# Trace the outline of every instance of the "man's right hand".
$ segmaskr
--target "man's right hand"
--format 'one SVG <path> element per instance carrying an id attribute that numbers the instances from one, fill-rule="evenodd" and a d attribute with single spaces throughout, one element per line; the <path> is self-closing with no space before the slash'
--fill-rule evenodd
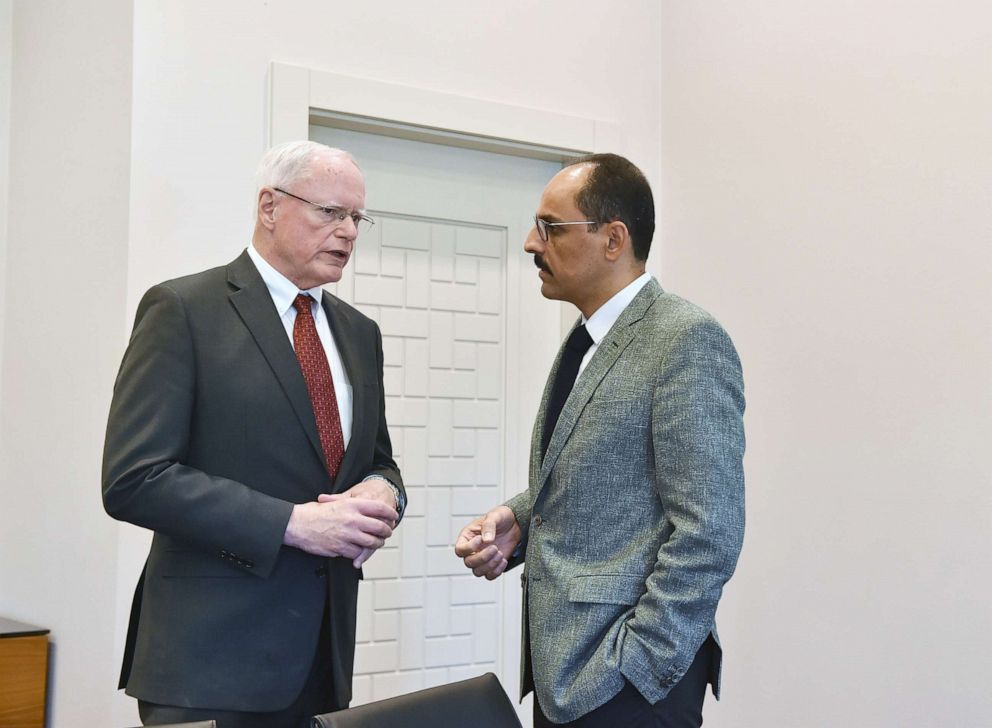
<path id="1" fill-rule="evenodd" d="M 395 523 L 396 511 L 383 503 L 375 500 L 342 496 L 331 496 L 323 502 L 311 502 L 294 505 L 283 540 L 285 544 L 313 554 L 331 557 L 343 557 L 355 560 L 367 550 L 371 552 L 381 547 L 392 534 L 391 523 Z"/>
<path id="2" fill-rule="evenodd" d="M 507 567 L 510 558 L 520 542 L 522 533 L 510 507 L 500 505 L 474 520 L 462 529 L 455 544 L 455 553 L 476 576 L 483 576 L 490 581 L 497 578 Z"/>

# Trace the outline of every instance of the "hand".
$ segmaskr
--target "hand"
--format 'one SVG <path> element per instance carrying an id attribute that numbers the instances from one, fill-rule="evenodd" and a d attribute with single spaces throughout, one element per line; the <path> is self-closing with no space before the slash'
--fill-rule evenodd
<path id="1" fill-rule="evenodd" d="M 347 496 L 370 499 L 379 501 L 391 508 L 395 516 L 390 526 L 395 528 L 395 522 L 398 517 L 396 510 L 396 496 L 393 489 L 384 478 L 376 477 L 357 483 L 342 493 Z"/>
<path id="2" fill-rule="evenodd" d="M 284 543 L 313 554 L 332 557 L 340 556 L 352 559 L 357 568 L 391 536 L 396 516 L 395 510 L 376 500 L 338 494 L 319 496 L 318 501 L 294 505 L 284 538 Z"/>
<path id="3" fill-rule="evenodd" d="M 500 505 L 474 520 L 462 529 L 455 544 L 455 553 L 476 576 L 483 576 L 488 580 L 493 580 L 503 573 L 507 566 L 509 560 L 521 539 L 522 533 L 511 509 L 506 506 Z"/>
<path id="4" fill-rule="evenodd" d="M 338 494 L 319 494 L 318 499 L 319 503 L 331 502 L 346 498 L 362 498 L 383 503 L 389 507 L 392 516 L 384 521 L 391 529 L 395 528 L 398 515 L 395 509 L 396 498 L 392 489 L 381 477 L 357 483 L 348 490 Z M 365 547 L 353 560 L 353 567 L 359 569 L 379 547 Z"/>

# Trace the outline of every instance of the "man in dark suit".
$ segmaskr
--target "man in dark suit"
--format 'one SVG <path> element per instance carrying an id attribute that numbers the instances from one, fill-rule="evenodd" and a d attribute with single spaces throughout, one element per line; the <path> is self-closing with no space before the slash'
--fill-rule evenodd
<path id="1" fill-rule="evenodd" d="M 377 324 L 319 287 L 340 279 L 362 226 L 366 226 L 364 178 L 349 154 L 310 142 L 296 142 L 269 150 L 259 166 L 256 224 L 250 247 L 231 264 L 156 285 L 142 299 L 114 389 L 104 452 L 103 499 L 108 514 L 154 531 L 151 549 L 135 594 L 120 685 L 138 700 L 142 721 L 148 725 L 215 718 L 222 728 L 257 726 L 307 726 L 310 715 L 346 707 L 351 695 L 358 582 L 362 563 L 389 538 L 405 507 L 405 492 L 391 450 L 384 409 L 381 336 Z"/>
<path id="2" fill-rule="evenodd" d="M 725 331 L 705 312 L 664 290 L 644 269 L 654 230 L 654 208 L 650 187 L 640 170 L 618 155 L 600 154 L 566 167 L 545 187 L 534 226 L 523 247 L 535 257 L 544 297 L 572 302 L 582 313 L 554 363 L 535 424 L 531 451 L 529 489 L 471 522 L 459 535 L 455 551 L 476 575 L 492 578 L 525 559 L 522 692 L 535 691 L 535 726 L 687 728 L 700 725 L 706 684 L 718 691 L 720 659 L 714 617 L 721 589 L 735 568 L 743 536 L 743 384 L 738 357 Z"/>

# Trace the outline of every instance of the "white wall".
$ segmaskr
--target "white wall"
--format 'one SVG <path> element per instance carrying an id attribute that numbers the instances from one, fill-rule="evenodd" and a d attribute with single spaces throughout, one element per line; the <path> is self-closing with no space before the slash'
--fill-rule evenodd
<path id="1" fill-rule="evenodd" d="M 992 8 L 985 2 L 736 1 L 663 4 L 663 279 L 670 288 L 687 293 L 722 317 L 741 350 L 748 396 L 748 530 L 741 564 L 720 611 L 727 655 L 724 700 L 709 710 L 707 726 L 988 726 L 992 702 L 988 688 L 992 483 L 986 452 L 992 425 L 992 217 Z"/>
<path id="2" fill-rule="evenodd" d="M 13 0 L 0 0 L 0 282 L 4 281 L 6 274 L 8 181 L 9 159 L 10 104 L 12 49 Z M 2 371 L 5 316 L 2 291 L 0 291 L 0 381 L 2 381 Z M 0 453 L 2 453 L 3 432 L 0 427 Z M 0 397 L 0 423 L 3 416 L 3 403 Z"/>
<path id="3" fill-rule="evenodd" d="M 625 122 L 629 152 L 657 180 L 659 172 L 659 10 L 651 0 L 635 0 L 614 11 L 596 0 L 483 4 L 444 0 L 426 6 L 404 2 L 329 4 L 320 0 L 278 2 L 144 0 L 135 7 L 134 173 L 132 214 L 131 309 L 142 290 L 163 277 L 226 261 L 242 248 L 250 233 L 253 168 L 265 146 L 264 119 L 268 63 L 275 60 L 343 74 L 588 117 Z"/>
<path id="4" fill-rule="evenodd" d="M 86 3 L 6 2 L 13 9 L 9 131 L 9 213 L 3 286 L 0 436 L 0 614 L 50 625 L 55 636 L 54 723 L 134 724 L 133 704 L 113 697 L 125 606 L 143 552 L 102 513 L 97 493 L 102 432 L 112 383 L 138 297 L 154 281 L 232 259 L 248 240 L 253 166 L 264 147 L 266 70 L 271 60 L 623 123 L 626 150 L 661 188 L 663 284 L 717 313 L 742 349 L 749 400 L 749 530 L 742 564 L 720 613 L 728 658 L 724 702 L 708 707 L 708 726 L 981 724 L 991 707 L 982 677 L 989 647 L 986 615 L 991 478 L 980 456 L 992 424 L 989 225 L 990 9 L 974 1 L 951 4 L 864 2 L 592 2 L 433 3 L 429 14 L 413 3 L 329 5 L 320 1 L 143 0 L 134 7 L 123 0 L 92 0 Z M 5 118 L 3 68 L 0 60 L 0 116 Z"/>
<path id="5" fill-rule="evenodd" d="M 208 3 L 185 0 L 97 0 L 70 4 L 44 0 L 14 2 L 10 178 L 18 181 L 10 196 L 10 231 L 0 321 L 4 321 L 2 372 L 3 506 L 0 510 L 0 613 L 53 627 L 55 641 L 54 724 L 132 725 L 138 722 L 132 701 L 114 693 L 129 595 L 144 555 L 144 537 L 103 515 L 97 489 L 104 424 L 113 380 L 140 294 L 150 285 L 168 277 L 228 262 L 246 245 L 250 231 L 254 166 L 265 147 L 267 70 L 273 60 L 390 82 L 622 123 L 625 149 L 656 183 L 660 178 L 659 8 L 654 0 L 632 0 L 615 9 L 593 0 L 484 4 L 442 0 L 429 6 L 401 2 L 330 4 L 317 0 L 212 0 Z M 65 302 L 34 304 L 39 287 Z"/>
<path id="6" fill-rule="evenodd" d="M 146 0 L 135 5 L 133 166 L 128 294 L 128 321 L 144 289 L 163 278 L 228 262 L 245 246 L 251 231 L 254 166 L 265 147 L 266 88 L 269 62 L 279 61 L 347 75 L 620 123 L 624 129 L 626 150 L 655 180 L 660 180 L 659 10 L 654 0 L 636 0 L 614 10 L 594 0 L 484 4 L 445 0 L 426 6 L 396 1 L 376 4 L 328 4 L 319 0 L 272 3 L 218 0 L 208 3 Z M 126 528 L 122 531 L 118 591 L 118 653 L 127 613 L 122 609 L 145 554 L 145 538 Z M 129 703 L 119 703 L 118 715 L 125 716 Z"/>
<path id="7" fill-rule="evenodd" d="M 53 725 L 102 725 L 107 718 L 116 669 L 110 658 L 115 629 L 114 599 L 117 528 L 103 513 L 98 494 L 102 432 L 114 374 L 123 343 L 129 169 L 131 8 L 126 0 L 93 0 L 84 4 L 40 0 L 13 3 L 9 165 L 3 165 L 10 178 L 6 269 L 3 280 L 3 343 L 0 479 L 3 488 L 0 525 L 0 614 L 51 628 L 54 647 L 51 690 L 54 700 L 50 720 Z"/>

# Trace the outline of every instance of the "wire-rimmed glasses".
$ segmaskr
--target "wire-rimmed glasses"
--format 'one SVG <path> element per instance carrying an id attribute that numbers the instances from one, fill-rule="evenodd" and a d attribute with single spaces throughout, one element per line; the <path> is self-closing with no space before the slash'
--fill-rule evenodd
<path id="1" fill-rule="evenodd" d="M 359 211 L 350 211 L 343 207 L 319 204 L 298 196 L 281 188 L 275 187 L 274 190 L 310 205 L 319 211 L 327 223 L 333 223 L 336 227 L 350 217 L 358 233 L 368 232 L 375 223 L 372 218 Z"/>
<path id="2" fill-rule="evenodd" d="M 538 234 L 542 241 L 547 242 L 549 239 L 549 228 L 561 226 L 584 224 L 589 225 L 597 225 L 602 224 L 597 221 L 578 221 L 556 222 L 549 222 L 539 217 L 535 216 L 534 221 Z"/>

